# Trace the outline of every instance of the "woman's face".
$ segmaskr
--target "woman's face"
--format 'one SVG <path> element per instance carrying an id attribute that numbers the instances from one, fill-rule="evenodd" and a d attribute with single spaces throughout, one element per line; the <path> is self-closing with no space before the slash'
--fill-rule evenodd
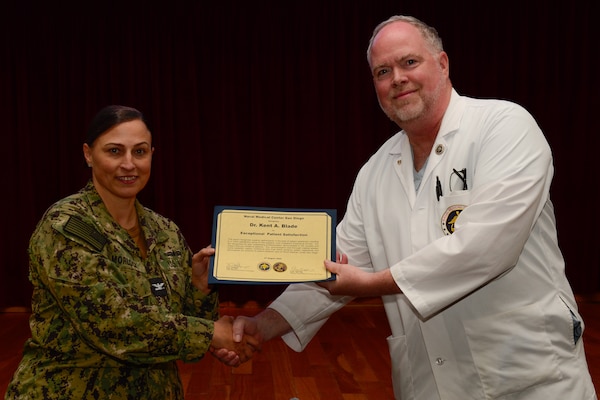
<path id="1" fill-rule="evenodd" d="M 144 122 L 140 120 L 133 120 L 119 124 L 97 137 L 91 147 L 87 144 L 83 145 L 84 156 L 88 164 L 92 169 L 92 176 L 95 187 L 104 201 L 116 201 L 128 199 L 135 199 L 137 195 L 145 186 L 150 176 L 152 156 L 154 150 L 151 143 L 151 134 Z"/>

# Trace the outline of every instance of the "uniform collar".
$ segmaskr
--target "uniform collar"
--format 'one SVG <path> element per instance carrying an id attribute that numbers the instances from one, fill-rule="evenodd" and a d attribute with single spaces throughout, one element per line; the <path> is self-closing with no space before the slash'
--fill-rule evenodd
<path id="1" fill-rule="evenodd" d="M 135 204 L 136 209 L 141 229 L 142 229 L 147 242 L 149 253 L 155 244 L 167 240 L 168 236 L 164 231 L 150 215 L 150 211 L 147 209 L 136 199 Z M 82 193 L 87 200 L 96 216 L 102 220 L 111 220 L 116 226 L 116 222 L 108 211 L 102 199 L 96 189 L 91 179 L 82 190 Z"/>
<path id="2" fill-rule="evenodd" d="M 454 88 L 452 90 L 450 101 L 446 110 L 444 114 L 438 135 L 438 137 L 446 135 L 459 129 L 460 124 L 463 114 L 465 107 L 465 101 L 463 97 L 458 94 Z"/>

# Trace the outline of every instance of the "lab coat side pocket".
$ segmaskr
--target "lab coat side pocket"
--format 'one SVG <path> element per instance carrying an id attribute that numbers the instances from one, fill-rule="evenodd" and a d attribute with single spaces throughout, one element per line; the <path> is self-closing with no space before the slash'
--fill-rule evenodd
<path id="1" fill-rule="evenodd" d="M 568 321 L 569 331 L 572 332 L 572 340 L 570 344 L 573 346 L 576 346 L 581 338 L 585 329 L 585 326 L 582 318 L 576 309 L 572 309 L 568 304 L 566 300 L 559 296 L 560 300 L 560 305 L 559 309 L 564 309 L 565 313 L 563 321 Z M 560 317 L 558 317 L 559 321 L 555 322 L 557 326 L 566 325 L 564 324 L 560 324 Z"/>
<path id="2" fill-rule="evenodd" d="M 487 398 L 494 399 L 512 393 L 520 392 L 539 384 L 545 384 L 560 380 L 562 375 L 559 369 L 558 362 L 546 327 L 545 314 L 538 305 L 532 305 L 523 308 L 470 321 L 465 322 L 464 327 L 471 350 L 474 363 L 477 369 Z"/>
<path id="3" fill-rule="evenodd" d="M 404 336 L 389 336 L 387 339 L 388 346 L 391 357 L 393 386 L 395 398 L 405 400 L 415 400 L 415 395 L 413 383 L 413 375 L 408 352 L 406 337 Z"/>

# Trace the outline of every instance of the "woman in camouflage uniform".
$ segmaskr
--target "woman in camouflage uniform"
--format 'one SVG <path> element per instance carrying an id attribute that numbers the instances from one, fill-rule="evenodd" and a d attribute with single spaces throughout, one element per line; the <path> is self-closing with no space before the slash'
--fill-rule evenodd
<path id="1" fill-rule="evenodd" d="M 25 344 L 23 358 L 7 390 L 6 399 L 183 399 L 183 391 L 175 360 L 199 361 L 210 348 L 236 349 L 229 353 L 228 363 L 235 365 L 251 356 L 251 348 L 246 345 L 238 347 L 232 342 L 231 317 L 219 318 L 218 295 L 207 286 L 207 259 L 215 252 L 210 246 L 193 255 L 179 229 L 172 221 L 141 205 L 136 197 L 149 180 L 153 150 L 151 133 L 143 116 L 137 109 L 121 106 L 108 106 L 100 111 L 92 121 L 83 150 L 85 158 L 92 171 L 92 179 L 81 191 L 57 202 L 49 208 L 34 231 L 29 245 L 30 279 L 33 285 L 31 328 L 32 337 Z"/>

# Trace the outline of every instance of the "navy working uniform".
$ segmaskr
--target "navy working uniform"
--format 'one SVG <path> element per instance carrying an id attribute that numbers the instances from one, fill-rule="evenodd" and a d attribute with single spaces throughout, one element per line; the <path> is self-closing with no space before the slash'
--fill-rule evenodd
<path id="1" fill-rule="evenodd" d="M 79 192 L 59 201 L 48 209 L 33 233 L 29 246 L 30 280 L 33 285 L 31 328 L 32 337 L 25 343 L 23 358 L 7 390 L 6 399 L 50 399 L 54 397 L 80 399 L 183 399 L 183 392 L 175 360 L 190 362 L 200 360 L 209 348 L 219 310 L 217 293 L 204 294 L 191 284 L 191 251 L 178 227 L 170 220 L 144 207 L 136 200 L 139 223 L 146 246 L 145 257 L 130 234 L 112 218 L 91 182 Z"/>

